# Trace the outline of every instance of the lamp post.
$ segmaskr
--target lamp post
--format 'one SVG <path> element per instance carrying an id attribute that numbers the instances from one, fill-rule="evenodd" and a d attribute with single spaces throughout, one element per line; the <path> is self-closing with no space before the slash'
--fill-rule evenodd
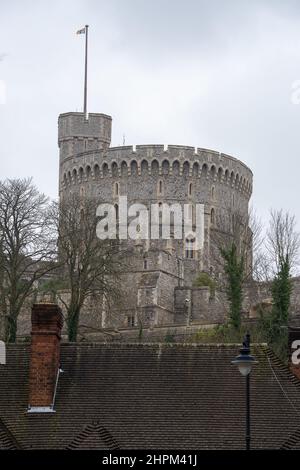
<path id="1" fill-rule="evenodd" d="M 242 348 L 240 349 L 240 353 L 235 359 L 231 361 L 232 364 L 237 365 L 240 372 L 246 379 L 246 440 L 246 450 L 250 450 L 251 429 L 250 426 L 250 373 L 253 365 L 257 363 L 255 359 L 250 353 L 250 335 L 251 334 L 247 333 L 244 339 Z"/>

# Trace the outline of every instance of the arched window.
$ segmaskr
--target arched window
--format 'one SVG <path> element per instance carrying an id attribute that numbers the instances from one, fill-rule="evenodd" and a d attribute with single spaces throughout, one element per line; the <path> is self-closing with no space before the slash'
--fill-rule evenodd
<path id="1" fill-rule="evenodd" d="M 118 204 L 115 204 L 114 209 L 115 207 L 116 221 L 116 236 L 118 240 L 119 237 L 119 208 Z"/>
<path id="2" fill-rule="evenodd" d="M 183 167 L 183 175 L 188 176 L 189 174 L 190 169 L 190 165 L 189 162 L 185 161 L 187 162 L 184 162 Z"/>
<path id="3" fill-rule="evenodd" d="M 215 179 L 216 173 L 216 167 L 213 165 L 212 165 L 210 170 L 212 179 Z"/>
<path id="4" fill-rule="evenodd" d="M 192 194 L 192 183 L 189 183 L 189 196 L 193 195 Z"/>
<path id="5" fill-rule="evenodd" d="M 221 181 L 222 180 L 223 170 L 221 167 L 218 169 L 218 180 Z"/>
<path id="6" fill-rule="evenodd" d="M 216 187 L 212 186 L 211 191 L 211 198 L 214 199 L 215 197 L 215 188 Z"/>
<path id="7" fill-rule="evenodd" d="M 158 193 L 160 196 L 163 192 L 163 182 L 160 180 L 158 183 Z"/>
<path id="8" fill-rule="evenodd" d="M 168 160 L 164 160 L 162 163 L 162 171 L 163 175 L 168 175 L 169 171 L 169 169 L 170 165 Z"/>
<path id="9" fill-rule="evenodd" d="M 159 238 L 162 239 L 163 233 L 162 234 L 163 228 L 163 223 L 162 210 L 160 210 L 159 213 Z"/>
<path id="10" fill-rule="evenodd" d="M 200 163 L 196 162 L 193 164 L 192 171 L 193 176 L 198 176 L 199 174 L 199 164 Z"/>
<path id="11" fill-rule="evenodd" d="M 116 162 L 113 162 L 111 166 L 111 172 L 113 177 L 117 177 L 118 175 L 118 166 Z"/>
<path id="12" fill-rule="evenodd" d="M 73 177 L 74 178 L 72 178 L 74 183 L 77 183 L 77 172 L 75 168 L 72 173 Z"/>
<path id="13" fill-rule="evenodd" d="M 170 215 L 170 239 L 174 239 L 175 235 L 175 223 L 174 212 L 172 211 Z"/>
<path id="14" fill-rule="evenodd" d="M 195 240 L 194 238 L 187 238 L 185 241 L 185 257 L 188 259 L 194 259 L 195 257 L 195 252 L 194 248 Z"/>
<path id="15" fill-rule="evenodd" d="M 97 163 L 94 167 L 94 172 L 95 178 L 99 178 L 100 172 L 99 166 Z"/>
<path id="16" fill-rule="evenodd" d="M 213 207 L 211 210 L 211 225 L 215 225 L 215 211 Z"/>
<path id="17" fill-rule="evenodd" d="M 174 161 L 172 167 L 173 175 L 178 176 L 180 172 L 180 166 L 179 161 L 175 160 L 177 161 Z"/>
<path id="18" fill-rule="evenodd" d="M 117 196 L 119 195 L 119 183 L 115 182 L 117 183 L 114 183 L 114 195 Z"/>
<path id="19" fill-rule="evenodd" d="M 235 230 L 235 216 L 236 215 L 232 214 L 232 222 L 231 220 L 232 224 L 232 231 L 234 234 Z"/>
<path id="20" fill-rule="evenodd" d="M 137 175 L 138 173 L 138 169 L 137 162 L 134 160 L 133 160 L 130 165 L 131 173 L 133 175 Z"/>
<path id="21" fill-rule="evenodd" d="M 105 162 L 102 167 L 102 172 L 104 177 L 108 176 L 109 174 L 108 164 Z"/>
<path id="22" fill-rule="evenodd" d="M 207 177 L 208 169 L 208 167 L 206 163 L 204 163 L 202 167 L 202 171 L 201 174 L 203 177 Z"/>
<path id="23" fill-rule="evenodd" d="M 127 176 L 128 174 L 128 168 L 127 163 L 126 161 L 122 161 L 121 166 L 121 175 L 123 176 Z"/>
<path id="24" fill-rule="evenodd" d="M 85 213 L 83 208 L 81 208 L 80 213 L 80 223 L 82 229 L 84 226 Z"/>
<path id="25" fill-rule="evenodd" d="M 90 179 L 91 173 L 91 167 L 88 165 L 86 168 L 86 178 L 89 179 Z"/>
<path id="26" fill-rule="evenodd" d="M 119 216 L 119 208 L 118 204 L 114 204 L 116 205 L 113 207 L 115 207 L 116 217 L 117 222 L 118 222 Z"/>
<path id="27" fill-rule="evenodd" d="M 143 266 L 145 270 L 148 268 L 148 264 L 147 259 L 144 259 Z"/>
<path id="28" fill-rule="evenodd" d="M 159 173 L 159 164 L 157 160 L 153 160 L 151 163 L 151 173 L 154 174 L 154 175 Z"/>
<path id="29" fill-rule="evenodd" d="M 147 160 L 142 160 L 141 165 L 141 171 L 142 175 L 147 175 L 149 171 L 148 167 L 148 163 Z"/>

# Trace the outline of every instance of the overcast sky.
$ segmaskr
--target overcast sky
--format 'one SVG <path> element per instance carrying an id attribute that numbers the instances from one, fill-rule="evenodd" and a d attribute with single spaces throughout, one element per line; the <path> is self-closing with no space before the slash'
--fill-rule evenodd
<path id="1" fill-rule="evenodd" d="M 253 204 L 263 219 L 267 219 L 269 208 L 282 208 L 296 214 L 300 222 L 300 107 L 293 86 L 300 88 L 300 2 L 296 0 L 80 0 L 0 0 L 0 104 L 5 83 L 6 103 L 0 105 L 0 140 L 1 178 L 32 176 L 39 189 L 52 197 L 57 197 L 58 179 L 57 118 L 60 112 L 82 111 L 84 37 L 74 33 L 86 24 L 90 24 L 89 77 L 89 111 L 110 114 L 113 118 L 112 146 L 122 144 L 124 133 L 127 144 L 177 144 L 209 148 L 235 156 L 249 165 L 254 174 Z"/>

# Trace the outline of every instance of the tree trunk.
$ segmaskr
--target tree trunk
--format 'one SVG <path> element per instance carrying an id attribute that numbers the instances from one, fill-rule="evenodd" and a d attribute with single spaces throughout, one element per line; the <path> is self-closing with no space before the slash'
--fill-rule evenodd
<path id="1" fill-rule="evenodd" d="M 16 316 L 11 315 L 6 317 L 5 334 L 5 342 L 10 343 L 14 343 L 16 342 L 17 326 L 17 316 Z"/>
<path id="2" fill-rule="evenodd" d="M 78 327 L 79 319 L 80 309 L 77 308 L 73 310 L 68 312 L 67 323 L 68 334 L 68 338 L 69 342 L 76 342 L 77 340 Z"/>

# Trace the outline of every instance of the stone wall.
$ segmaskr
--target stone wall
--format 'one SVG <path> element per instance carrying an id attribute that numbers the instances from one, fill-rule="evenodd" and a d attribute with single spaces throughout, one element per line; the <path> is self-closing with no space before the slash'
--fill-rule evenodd
<path id="1" fill-rule="evenodd" d="M 192 204 L 191 217 L 194 226 L 196 204 L 204 204 L 204 244 L 201 249 L 193 250 L 191 258 L 187 252 L 187 243 L 184 238 L 178 240 L 173 237 L 167 240 L 160 239 L 124 241 L 128 254 L 124 271 L 120 278 L 120 295 L 109 304 L 102 299 L 89 299 L 84 306 L 80 322 L 82 331 L 99 331 L 103 329 L 114 329 L 159 326 L 175 323 L 182 324 L 196 322 L 202 324 L 225 321 L 226 304 L 223 294 L 217 293 L 212 297 L 207 288 L 194 288 L 193 284 L 199 272 L 205 271 L 217 277 L 220 273 L 220 265 L 212 254 L 212 233 L 220 229 L 230 238 L 231 221 L 228 213 L 238 209 L 246 220 L 252 189 L 252 172 L 244 163 L 228 155 L 207 149 L 173 145 L 148 145 L 109 147 L 111 136 L 111 116 L 93 113 L 86 119 L 83 113 L 66 113 L 59 116 L 58 125 L 58 139 L 60 154 L 59 192 L 62 200 L 72 193 L 104 203 L 119 205 L 119 196 L 127 196 L 128 206 L 137 203 L 144 204 L 149 211 L 151 222 L 151 204 Z M 22 333 L 29 333 L 29 322 L 23 312 L 19 320 Z"/>
<path id="2" fill-rule="evenodd" d="M 264 307 L 267 308 L 271 305 L 272 301 L 271 288 L 271 284 L 267 282 L 262 283 L 250 282 L 244 289 L 244 296 L 243 311 L 248 313 L 250 318 L 255 318 L 257 315 L 258 308 L 260 304 L 264 304 Z M 292 292 L 291 299 L 290 318 L 299 317 L 300 315 L 300 277 L 294 277 L 292 280 Z"/>

